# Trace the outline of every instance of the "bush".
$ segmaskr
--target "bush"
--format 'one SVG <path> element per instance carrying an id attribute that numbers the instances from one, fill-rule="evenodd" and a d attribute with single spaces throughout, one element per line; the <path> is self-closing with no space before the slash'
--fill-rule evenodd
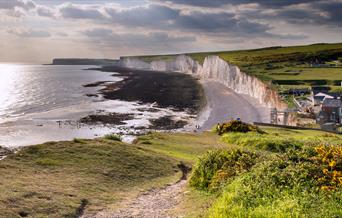
<path id="1" fill-rule="evenodd" d="M 218 189 L 231 178 L 232 178 L 242 173 L 247 171 L 255 164 L 257 156 L 255 153 L 238 150 L 234 150 L 230 151 L 220 149 L 222 150 L 218 150 L 208 151 L 205 155 L 201 156 L 194 167 L 193 171 L 190 178 L 190 185 L 198 189 L 202 190 L 206 190 L 215 191 Z"/>
<path id="2" fill-rule="evenodd" d="M 106 139 L 116 141 L 122 141 L 122 139 L 120 135 L 112 134 L 108 134 L 103 137 Z"/>
<path id="3" fill-rule="evenodd" d="M 74 138 L 73 141 L 74 143 L 78 143 L 83 144 L 85 143 L 84 140 L 78 138 Z"/>
<path id="4" fill-rule="evenodd" d="M 249 172 L 238 177 L 226 186 L 222 195 L 214 204 L 210 210 L 209 217 L 340 217 L 342 214 L 340 205 L 342 193 L 341 187 L 334 183 L 334 188 L 324 189 L 320 188 L 321 184 L 320 177 L 322 174 L 322 163 L 318 160 L 323 160 L 324 156 L 310 148 L 306 148 L 297 152 L 293 150 L 283 155 L 275 155 L 267 160 L 255 164 Z M 324 154 L 329 153 L 324 150 Z M 327 194 L 325 190 L 330 190 Z"/>
<path id="5" fill-rule="evenodd" d="M 318 181 L 321 187 L 321 189 L 326 190 L 335 189 L 338 187 L 342 187 L 342 147 L 340 146 L 330 146 L 323 145 L 316 147 L 315 150 L 317 153 L 316 160 L 321 166 L 322 174 L 319 175 Z"/>
<path id="6" fill-rule="evenodd" d="M 225 133 L 232 132 L 240 132 L 244 133 L 249 132 L 251 131 L 260 133 L 261 134 L 265 132 L 261 130 L 261 129 L 254 125 L 248 124 L 241 121 L 235 120 L 229 122 L 220 124 L 217 125 L 214 131 L 218 134 L 221 135 Z"/>

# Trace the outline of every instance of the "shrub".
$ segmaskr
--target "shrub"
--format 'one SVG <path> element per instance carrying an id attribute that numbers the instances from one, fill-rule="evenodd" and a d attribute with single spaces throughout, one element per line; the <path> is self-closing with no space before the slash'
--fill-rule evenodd
<path id="1" fill-rule="evenodd" d="M 85 143 L 84 140 L 78 138 L 74 138 L 73 141 L 74 143 L 78 143 L 83 144 Z"/>
<path id="2" fill-rule="evenodd" d="M 235 120 L 229 122 L 220 124 L 217 125 L 215 131 L 217 134 L 221 135 L 225 133 L 232 132 L 240 132 L 244 133 L 252 131 L 255 132 L 261 133 L 261 134 L 265 132 L 261 130 L 261 129 L 254 125 L 248 124 L 241 121 Z"/>
<path id="3" fill-rule="evenodd" d="M 202 190 L 206 190 L 215 191 L 218 189 L 231 178 L 232 178 L 242 173 L 247 171 L 255 164 L 257 155 L 255 153 L 238 150 L 234 150 L 230 151 L 220 149 L 222 150 L 218 150 L 208 151 L 205 155 L 201 156 L 194 167 L 193 171 L 190 178 L 190 185 L 198 189 Z"/>
<path id="4" fill-rule="evenodd" d="M 316 153 L 317 151 L 317 155 L 315 158 L 318 163 L 321 167 L 322 172 L 323 173 L 318 176 L 318 181 L 321 187 L 321 189 L 326 190 L 335 189 L 338 187 L 342 187 L 342 148 L 341 146 L 337 146 L 329 145 L 331 146 L 323 145 L 322 145 L 315 148 Z"/>
<path id="5" fill-rule="evenodd" d="M 112 134 L 108 134 L 103 137 L 106 139 L 116 141 L 122 141 L 122 139 L 120 135 Z"/>
<path id="6" fill-rule="evenodd" d="M 222 195 L 214 204 L 210 210 L 209 217 L 339 217 L 342 215 L 340 210 L 341 194 L 341 187 L 336 185 L 334 189 L 329 188 L 329 195 L 320 189 L 320 184 L 319 177 L 322 173 L 321 164 L 316 158 L 323 160 L 323 156 L 309 148 L 298 151 L 293 150 L 282 155 L 275 155 L 267 160 L 254 165 L 250 171 L 238 177 L 226 186 Z M 331 152 L 323 151 L 324 154 Z"/>

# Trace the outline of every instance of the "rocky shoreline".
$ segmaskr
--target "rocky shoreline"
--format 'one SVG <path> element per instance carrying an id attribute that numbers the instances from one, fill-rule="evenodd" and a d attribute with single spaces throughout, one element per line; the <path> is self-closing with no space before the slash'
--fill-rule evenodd
<path id="1" fill-rule="evenodd" d="M 192 117 L 196 116 L 206 104 L 206 100 L 203 88 L 198 80 L 188 75 L 172 72 L 164 72 L 140 70 L 131 69 L 114 66 L 109 66 L 105 67 L 91 69 L 108 72 L 116 72 L 112 75 L 123 79 L 117 82 L 104 81 L 100 81 L 84 85 L 84 87 L 102 87 L 97 94 L 108 100 L 118 100 L 132 102 L 137 102 L 141 105 L 149 104 L 149 107 L 138 108 L 137 111 L 142 113 L 135 114 L 129 113 L 98 113 L 89 115 L 80 119 L 79 122 L 83 124 L 94 125 L 98 124 L 107 125 L 124 125 L 126 121 L 133 120 L 136 115 L 144 116 L 143 113 L 158 113 L 163 109 L 167 109 L 175 113 L 183 112 Z M 150 124 L 149 126 L 135 128 L 137 127 L 132 126 L 133 129 L 166 130 L 180 129 L 185 127 L 190 122 L 186 119 L 169 114 L 165 114 L 158 117 L 152 117 L 148 119 Z"/>

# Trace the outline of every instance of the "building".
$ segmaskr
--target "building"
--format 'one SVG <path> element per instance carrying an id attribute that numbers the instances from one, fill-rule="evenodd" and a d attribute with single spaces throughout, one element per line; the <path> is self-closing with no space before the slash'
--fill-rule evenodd
<path id="1" fill-rule="evenodd" d="M 321 92 L 320 92 L 316 94 L 315 94 L 313 98 L 314 100 L 314 106 L 321 105 L 325 99 L 333 99 L 334 97 L 335 96 L 331 95 Z"/>
<path id="2" fill-rule="evenodd" d="M 317 123 L 322 124 L 329 123 L 342 124 L 342 99 L 334 98 L 325 98 L 323 101 L 321 110 L 319 114 L 317 119 Z"/>

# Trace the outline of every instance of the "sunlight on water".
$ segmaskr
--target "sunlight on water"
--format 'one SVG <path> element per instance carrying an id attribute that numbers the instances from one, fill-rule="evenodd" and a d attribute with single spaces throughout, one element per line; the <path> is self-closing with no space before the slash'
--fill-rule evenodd
<path id="1" fill-rule="evenodd" d="M 16 83 L 20 80 L 20 76 L 18 72 L 20 69 L 20 65 L 10 64 L 0 64 L 0 116 L 2 115 L 3 116 L 7 114 L 3 114 L 6 109 L 7 109 L 17 101 L 15 93 L 16 89 Z"/>
<path id="2" fill-rule="evenodd" d="M 13 64 L 0 64 L 0 123 L 5 122 L 13 117 L 18 118 L 28 114 L 38 113 L 84 103 L 93 101 L 85 95 L 94 91 L 90 88 L 85 88 L 81 86 L 90 82 L 105 80 L 113 80 L 109 73 L 87 70 L 82 70 L 90 66 L 53 66 L 35 65 Z"/>

